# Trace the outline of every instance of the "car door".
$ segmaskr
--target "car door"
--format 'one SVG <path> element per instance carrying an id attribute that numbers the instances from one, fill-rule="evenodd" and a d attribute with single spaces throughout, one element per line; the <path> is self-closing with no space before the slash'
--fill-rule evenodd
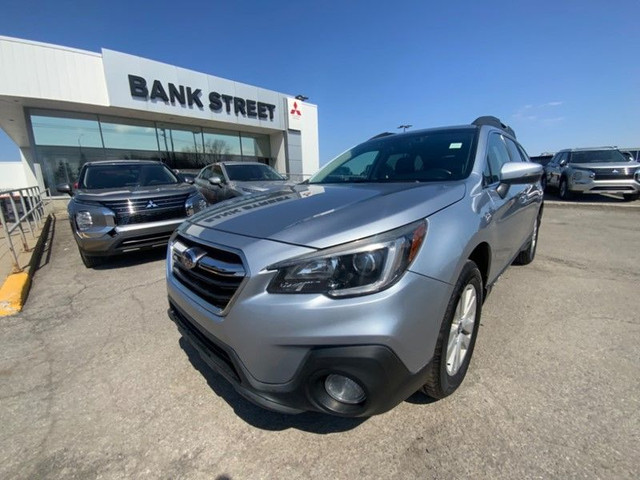
<path id="1" fill-rule="evenodd" d="M 555 188 L 559 188 L 559 182 L 562 168 L 560 164 L 567 156 L 567 151 L 556 153 L 545 169 L 546 174 L 547 178 L 547 185 Z"/>
<path id="2" fill-rule="evenodd" d="M 538 181 L 527 184 L 511 185 L 509 194 L 513 194 L 516 199 L 516 203 L 514 208 L 518 208 L 515 214 L 518 217 L 514 223 L 517 227 L 519 232 L 519 240 L 514 245 L 513 256 L 517 254 L 521 246 L 526 243 L 531 235 L 543 193 L 540 183 Z M 505 136 L 503 139 L 507 147 L 511 162 L 519 162 L 530 163 L 529 157 L 519 144 L 510 138 Z"/>
<path id="3" fill-rule="evenodd" d="M 213 190 L 214 187 L 210 184 L 208 180 L 211 175 L 212 166 L 207 166 L 200 171 L 194 182 L 199 192 L 204 196 L 205 200 L 209 203 L 215 203 L 215 194 Z"/>
<path id="4" fill-rule="evenodd" d="M 486 163 L 483 174 L 483 181 L 484 189 L 491 199 L 492 207 L 490 211 L 485 214 L 489 230 L 489 234 L 493 255 L 489 282 L 509 266 L 522 243 L 522 227 L 523 219 L 521 215 L 521 206 L 518 199 L 527 185 L 511 185 L 503 198 L 497 191 L 500 181 L 500 168 L 507 162 L 511 161 L 503 135 L 496 132 L 489 133 L 485 158 Z"/>

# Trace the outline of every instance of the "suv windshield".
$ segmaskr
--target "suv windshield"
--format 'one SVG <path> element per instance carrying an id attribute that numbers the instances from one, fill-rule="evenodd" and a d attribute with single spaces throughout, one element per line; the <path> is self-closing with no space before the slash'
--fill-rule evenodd
<path id="1" fill-rule="evenodd" d="M 629 159 L 625 158 L 618 150 L 610 149 L 606 150 L 580 151 L 575 151 L 571 153 L 571 158 L 570 163 L 612 163 L 629 162 Z"/>
<path id="2" fill-rule="evenodd" d="M 391 135 L 372 140 L 347 151 L 328 164 L 309 180 L 310 184 L 325 183 L 388 182 L 429 182 L 458 180 L 466 178 L 471 172 L 473 164 L 473 146 L 476 132 L 476 128 L 459 128 L 404 135 Z"/>
<path id="3" fill-rule="evenodd" d="M 226 171 L 231 181 L 282 181 L 286 179 L 267 165 L 257 164 L 249 164 L 245 165 L 225 165 Z"/>
<path id="4" fill-rule="evenodd" d="M 120 164 L 116 165 L 89 165 L 85 170 L 84 174 L 81 179 L 80 188 L 89 189 L 104 189 L 134 187 L 141 187 L 171 184 L 179 183 L 178 179 L 168 168 L 163 165 L 157 164 Z"/>

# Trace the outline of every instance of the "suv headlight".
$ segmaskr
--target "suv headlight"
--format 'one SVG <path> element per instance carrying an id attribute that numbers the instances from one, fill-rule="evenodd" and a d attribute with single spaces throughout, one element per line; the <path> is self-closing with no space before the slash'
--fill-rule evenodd
<path id="1" fill-rule="evenodd" d="M 590 179 L 594 179 L 596 174 L 592 171 L 588 170 L 575 170 L 572 176 L 572 180 L 575 181 L 587 182 Z"/>
<path id="2" fill-rule="evenodd" d="M 342 297 L 363 295 L 378 292 L 394 284 L 406 271 L 417 254 L 424 240 L 427 229 L 426 221 L 421 221 L 384 233 L 317 252 L 300 256 L 268 267 L 268 270 L 277 270 L 277 274 L 270 283 L 267 290 L 270 293 L 321 293 L 331 297 Z"/>
<path id="3" fill-rule="evenodd" d="M 640 169 L 636 170 L 634 177 L 635 177 L 635 181 L 639 183 L 640 183 Z"/>
<path id="4" fill-rule="evenodd" d="M 187 216 L 191 216 L 207 207 L 207 203 L 200 193 L 195 193 L 187 198 L 185 204 L 185 208 Z"/>
<path id="5" fill-rule="evenodd" d="M 80 211 L 75 214 L 75 219 L 77 227 L 79 231 L 85 231 L 93 226 L 93 219 L 90 211 Z"/>

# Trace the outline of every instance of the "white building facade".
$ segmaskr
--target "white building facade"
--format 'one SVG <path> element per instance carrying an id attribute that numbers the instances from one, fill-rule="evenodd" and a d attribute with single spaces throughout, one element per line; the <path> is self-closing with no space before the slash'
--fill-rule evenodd
<path id="1" fill-rule="evenodd" d="M 0 126 L 20 149 L 21 161 L 0 163 L 0 188 L 21 187 L 24 183 L 49 188 L 53 196 L 57 184 L 74 183 L 82 165 L 89 161 L 117 159 L 153 159 L 162 161 L 172 168 L 194 172 L 211 163 L 232 160 L 264 162 L 295 180 L 302 180 L 316 171 L 319 165 L 317 106 L 281 93 L 106 49 L 99 54 L 65 47 L 0 36 Z"/>

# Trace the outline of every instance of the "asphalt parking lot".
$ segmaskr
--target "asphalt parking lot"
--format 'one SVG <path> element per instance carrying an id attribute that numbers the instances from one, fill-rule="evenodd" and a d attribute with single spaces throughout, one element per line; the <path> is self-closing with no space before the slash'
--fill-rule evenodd
<path id="1" fill-rule="evenodd" d="M 449 398 L 433 403 L 416 394 L 385 415 L 364 419 L 342 419 L 316 414 L 289 416 L 267 412 L 245 401 L 220 377 L 210 372 L 181 338 L 167 316 L 162 251 L 123 257 L 97 270 L 84 269 L 65 219 L 58 218 L 46 262 L 37 274 L 28 304 L 21 314 L 0 321 L 0 478 L 182 478 L 186 479 L 339 478 L 636 478 L 640 465 L 637 447 L 640 437 L 640 267 L 640 208 L 605 203 L 599 207 L 547 205 L 541 228 L 537 258 L 530 266 L 509 268 L 486 301 L 472 366 L 461 389 Z"/>

